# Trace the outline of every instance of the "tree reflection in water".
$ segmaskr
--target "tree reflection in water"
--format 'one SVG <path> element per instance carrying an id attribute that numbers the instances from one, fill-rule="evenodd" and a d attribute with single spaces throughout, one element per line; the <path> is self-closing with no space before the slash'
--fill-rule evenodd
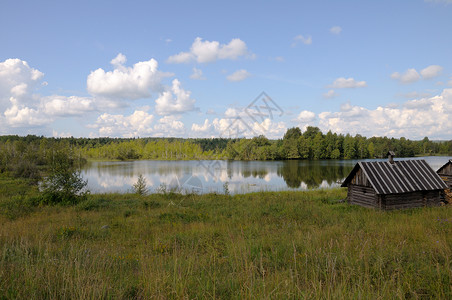
<path id="1" fill-rule="evenodd" d="M 283 178 L 289 188 L 299 188 L 303 182 L 306 184 L 308 189 L 319 188 L 324 181 L 329 185 L 331 185 L 345 178 L 351 170 L 353 166 L 341 164 L 334 161 L 317 161 L 295 160 L 290 160 L 282 162 L 284 163 L 278 167 L 277 174 Z"/>

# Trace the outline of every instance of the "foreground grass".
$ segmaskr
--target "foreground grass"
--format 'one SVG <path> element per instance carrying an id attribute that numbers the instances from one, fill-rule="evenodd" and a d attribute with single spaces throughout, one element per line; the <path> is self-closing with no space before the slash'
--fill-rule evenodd
<path id="1" fill-rule="evenodd" d="M 451 297 L 452 212 L 450 207 L 430 208 L 384 212 L 348 205 L 335 201 L 346 197 L 343 189 L 303 192 L 270 192 L 231 196 L 219 195 L 151 195 L 143 197 L 132 195 L 92 195 L 88 200 L 73 207 L 36 207 L 25 214 L 4 213 L 10 206 L 0 206 L 3 212 L 0 216 L 0 299 L 24 299 L 157 298 L 251 298 L 255 299 L 276 298 L 349 298 L 378 299 L 401 298 L 434 298 L 443 299 Z M 12 196 L 0 195 L 0 203 L 7 203 Z"/>

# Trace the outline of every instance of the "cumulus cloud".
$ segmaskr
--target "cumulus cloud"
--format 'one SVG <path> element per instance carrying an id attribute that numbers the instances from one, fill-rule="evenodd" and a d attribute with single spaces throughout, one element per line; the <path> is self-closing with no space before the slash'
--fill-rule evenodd
<path id="1" fill-rule="evenodd" d="M 179 80 L 175 79 L 172 82 L 172 87 L 165 91 L 161 93 L 155 102 L 156 102 L 155 111 L 160 115 L 179 113 L 182 113 L 194 110 L 195 99 L 191 99 L 190 96 L 191 92 L 182 89 Z"/>
<path id="2" fill-rule="evenodd" d="M 132 100 L 142 98 L 147 98 L 151 96 L 151 91 L 161 91 L 162 88 L 161 81 L 163 77 L 173 76 L 173 74 L 158 71 L 158 63 L 154 58 L 147 61 L 138 62 L 131 67 L 127 67 L 124 65 L 126 61 L 126 57 L 120 53 L 110 62 L 114 67 L 114 71 L 106 71 L 101 68 L 91 72 L 87 79 L 87 89 L 89 93 L 97 97 L 103 97 L 108 99 L 123 100 Z"/>
<path id="3" fill-rule="evenodd" d="M 339 77 L 341 78 L 337 78 L 332 84 L 327 87 L 332 88 L 337 88 L 341 89 L 346 88 L 357 88 L 366 87 L 367 85 L 368 84 L 364 81 L 357 81 L 353 78 L 349 78 Z"/>
<path id="4" fill-rule="evenodd" d="M 167 137 L 169 136 L 180 137 L 185 135 L 185 125 L 179 120 L 181 116 L 176 116 L 172 115 L 170 116 L 166 116 L 162 117 L 154 127 L 154 131 L 153 136 L 162 136 Z"/>
<path id="5" fill-rule="evenodd" d="M 197 69 L 196 67 L 193 68 L 193 72 L 190 76 L 191 79 L 198 80 L 203 80 L 207 79 L 203 76 L 203 73 L 201 69 Z"/>
<path id="6" fill-rule="evenodd" d="M 90 112 L 95 110 L 95 106 L 94 102 L 92 98 L 72 96 L 68 97 L 55 95 L 57 96 L 43 97 L 41 106 L 43 110 L 47 115 L 54 116 L 73 116 L 82 115 L 85 113 Z"/>
<path id="7" fill-rule="evenodd" d="M 3 62 L 0 62 L 0 108 L 2 112 L 11 105 L 10 98 L 14 97 L 16 105 L 27 105 L 35 101 L 32 96 L 34 89 L 39 85 L 44 74 L 38 70 L 30 67 L 27 62 L 19 59 L 8 59 Z"/>
<path id="8" fill-rule="evenodd" d="M 302 110 L 297 117 L 297 121 L 301 122 L 302 123 L 307 123 L 312 122 L 315 118 L 316 114 L 313 112 L 305 110 Z"/>
<path id="9" fill-rule="evenodd" d="M 311 45 L 312 43 L 312 38 L 313 37 L 309 36 L 298 35 L 293 38 L 292 48 L 293 47 L 294 47 L 300 42 L 301 42 L 306 45 Z"/>
<path id="10" fill-rule="evenodd" d="M 167 61 L 169 63 L 187 63 L 193 61 L 200 63 L 204 63 L 213 62 L 217 60 L 234 60 L 242 56 L 252 55 L 248 51 L 246 43 L 240 39 L 236 38 L 231 40 L 228 44 L 221 44 L 217 41 L 205 41 L 201 38 L 197 36 L 191 47 L 189 52 L 180 52 L 180 53 L 169 57 Z"/>
<path id="11" fill-rule="evenodd" d="M 426 80 L 429 79 L 434 78 L 440 75 L 443 69 L 444 68 L 438 65 L 431 65 L 418 72 L 416 69 L 412 68 L 407 70 L 403 73 L 395 72 L 391 74 L 391 78 L 397 80 L 402 83 L 405 84 L 412 83 L 417 81 L 421 79 L 421 78 Z"/>
<path id="12" fill-rule="evenodd" d="M 195 123 L 192 124 L 191 130 L 197 132 L 205 132 L 210 129 L 211 125 L 208 119 L 205 119 L 204 123 L 201 125 L 199 125 Z"/>
<path id="13" fill-rule="evenodd" d="M 111 114 L 105 113 L 98 117 L 95 123 L 88 126 L 90 128 L 97 130 L 97 132 L 89 135 L 92 137 L 100 136 L 119 137 L 124 137 L 128 138 L 133 137 L 156 136 L 161 137 L 182 137 L 186 136 L 184 124 L 180 120 L 180 116 L 165 116 L 157 120 L 156 121 L 153 115 L 141 110 L 135 110 L 131 115 Z"/>
<path id="14" fill-rule="evenodd" d="M 330 28 L 330 32 L 333 34 L 338 35 L 342 32 L 342 28 L 339 26 L 334 26 Z"/>
<path id="15" fill-rule="evenodd" d="M 413 68 L 407 70 L 402 74 L 398 72 L 395 72 L 391 74 L 391 78 L 394 79 L 398 80 L 400 82 L 405 84 L 415 82 L 419 80 L 421 78 L 418 72 Z"/>
<path id="16" fill-rule="evenodd" d="M 444 68 L 438 65 L 431 65 L 427 67 L 420 71 L 421 76 L 425 79 L 430 79 L 439 76 L 443 69 Z"/>
<path id="17" fill-rule="evenodd" d="M 241 81 L 251 76 L 251 74 L 247 71 L 243 69 L 241 69 L 231 74 L 226 77 L 228 81 L 234 82 Z"/>
<path id="18" fill-rule="evenodd" d="M 338 96 L 340 94 L 338 94 L 332 89 L 329 90 L 329 91 L 323 94 L 323 98 L 328 99 L 330 99 Z"/>
<path id="19" fill-rule="evenodd" d="M 331 130 L 334 132 L 342 133 L 361 134 L 365 136 L 382 136 L 399 137 L 403 136 L 413 139 L 420 139 L 426 136 L 433 138 L 439 138 L 444 137 L 446 132 L 452 132 L 452 122 L 450 122 L 450 117 L 452 113 L 452 89 L 444 89 L 441 95 L 425 99 L 407 101 L 400 107 L 378 107 L 373 110 L 347 103 L 341 106 L 341 110 L 337 112 L 323 112 L 318 115 L 319 119 L 319 125 L 323 131 Z"/>
<path id="20" fill-rule="evenodd" d="M 17 59 L 8 59 L 0 63 L 0 123 L 4 123 L 8 126 L 13 127 L 29 127 L 42 126 L 50 123 L 54 121 L 56 117 L 69 116 L 78 116 L 94 110 L 94 104 L 91 98 L 73 96 L 69 97 L 57 95 L 49 96 L 45 97 L 36 93 L 36 89 L 41 86 L 46 86 L 46 82 L 40 82 L 45 75 L 38 70 L 30 67 L 27 62 Z"/>
<path id="21" fill-rule="evenodd" d="M 96 123 L 89 126 L 91 128 L 97 129 L 100 136 L 119 137 L 117 136 L 128 137 L 147 136 L 152 134 L 153 130 L 151 126 L 154 118 L 153 116 L 144 111 L 136 110 L 134 113 L 128 116 L 120 115 L 116 115 L 105 113 L 98 117 Z"/>

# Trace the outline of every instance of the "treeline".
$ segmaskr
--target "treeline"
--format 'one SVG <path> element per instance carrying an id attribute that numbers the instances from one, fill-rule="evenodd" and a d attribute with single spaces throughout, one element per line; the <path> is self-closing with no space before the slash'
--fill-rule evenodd
<path id="1" fill-rule="evenodd" d="M 25 137 L 15 136 L 0 136 L 0 172 L 7 170 L 27 174 L 32 177 L 39 173 L 39 168 L 48 162 L 55 150 L 66 151 L 71 159 L 80 163 L 82 159 L 135 160 L 141 159 L 158 160 L 230 159 L 235 160 L 278 160 L 307 159 L 311 160 L 322 159 L 351 159 L 380 158 L 385 157 L 388 150 L 394 151 L 398 157 L 410 157 L 418 155 L 452 155 L 452 141 L 431 141 L 426 137 L 418 142 L 403 138 L 398 139 L 383 137 L 374 137 L 368 138 L 358 135 L 353 136 L 334 133 L 330 131 L 325 134 L 318 127 L 308 127 L 303 133 L 298 126 L 287 130 L 283 138 L 276 140 L 269 140 L 264 136 L 260 136 L 249 139 L 203 138 L 190 139 L 174 138 L 49 138 L 30 135 Z"/>
<path id="2" fill-rule="evenodd" d="M 82 155 L 80 149 L 73 145 L 71 145 L 67 139 L 60 139 L 31 136 L 22 137 L 14 136 L 0 136 L 0 173 L 8 173 L 15 177 L 28 178 L 35 182 L 41 179 L 59 166 L 63 164 L 65 169 L 74 169 L 84 164 L 86 160 Z"/>
<path id="3" fill-rule="evenodd" d="M 383 137 L 377 137 L 367 138 L 360 135 L 351 136 L 350 134 L 344 135 L 330 132 L 323 134 L 318 127 L 308 127 L 304 133 L 298 127 L 294 127 L 287 130 L 283 138 L 279 140 L 269 140 L 265 137 L 261 136 L 250 139 L 242 139 L 228 143 L 225 156 L 230 159 L 243 160 L 279 160 L 302 159 L 350 159 L 381 158 L 386 156 L 388 150 L 394 151 L 398 157 L 412 157 L 416 155 L 452 155 L 452 141 L 438 142 L 432 142 L 426 137 L 420 141 L 412 141 L 402 137 L 399 139 Z"/>

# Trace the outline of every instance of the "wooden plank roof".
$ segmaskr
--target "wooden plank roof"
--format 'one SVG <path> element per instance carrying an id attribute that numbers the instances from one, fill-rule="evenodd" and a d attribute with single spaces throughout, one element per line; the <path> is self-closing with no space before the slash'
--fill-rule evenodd
<path id="1" fill-rule="evenodd" d="M 423 160 L 402 160 L 391 163 L 387 161 L 365 162 L 358 162 L 352 171 L 341 186 L 345 188 L 353 178 L 359 168 L 362 170 L 377 194 L 395 194 L 419 191 L 446 189 L 447 187 L 444 182 L 432 168 Z"/>
<path id="2" fill-rule="evenodd" d="M 442 172 L 444 168 L 450 164 L 452 164 L 452 159 L 450 159 L 450 160 L 436 171 L 438 174 Z"/>

